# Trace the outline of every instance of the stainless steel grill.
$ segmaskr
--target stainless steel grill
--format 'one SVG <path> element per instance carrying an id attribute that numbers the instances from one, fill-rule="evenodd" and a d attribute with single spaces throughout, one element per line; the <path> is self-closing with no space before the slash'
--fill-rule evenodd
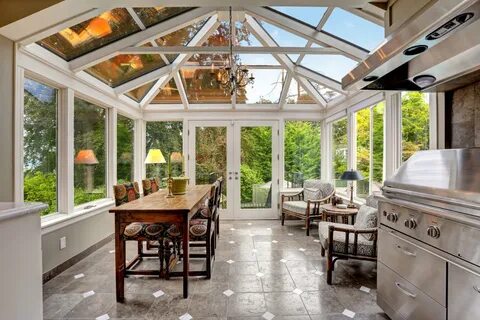
<path id="1" fill-rule="evenodd" d="M 393 177 L 385 182 L 382 196 L 379 200 L 380 229 L 379 234 L 378 303 L 392 319 L 480 319 L 480 149 L 460 149 L 456 150 L 435 150 L 418 152 L 402 165 Z"/>

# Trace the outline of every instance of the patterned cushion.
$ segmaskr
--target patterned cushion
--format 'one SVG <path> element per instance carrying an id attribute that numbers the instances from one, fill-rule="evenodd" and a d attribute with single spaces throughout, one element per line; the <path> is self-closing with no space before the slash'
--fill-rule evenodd
<path id="1" fill-rule="evenodd" d="M 127 183 L 113 186 L 114 191 L 115 201 L 116 206 L 122 205 L 123 204 L 134 200 L 139 198 L 140 196 L 138 182 L 133 182 L 135 183 Z"/>
<path id="2" fill-rule="evenodd" d="M 151 178 L 144 180 L 142 180 L 142 184 L 144 195 L 145 196 L 146 196 L 153 193 L 158 191 L 160 187 L 160 182 L 157 176 L 153 178 Z"/>
<path id="3" fill-rule="evenodd" d="M 206 219 L 193 219 L 191 220 L 190 221 L 190 240 L 193 241 L 206 241 L 207 237 L 207 230 L 208 220 Z"/>
<path id="4" fill-rule="evenodd" d="M 306 215 L 307 203 L 308 202 L 302 201 L 285 201 L 283 204 L 283 208 L 289 211 L 301 214 Z"/>
<path id="5" fill-rule="evenodd" d="M 126 226 L 125 230 L 123 235 L 125 240 L 158 240 L 167 237 L 167 231 L 171 226 L 167 224 L 148 224 L 135 222 Z"/>
<path id="6" fill-rule="evenodd" d="M 304 201 L 321 199 L 320 194 L 321 196 L 321 193 L 319 189 L 309 188 L 304 188 L 304 199 L 306 200 Z"/>
<path id="7" fill-rule="evenodd" d="M 329 231 L 328 229 L 330 225 L 341 228 L 354 230 L 356 226 L 338 223 L 320 222 L 319 225 L 319 234 L 320 242 L 324 249 L 328 249 L 328 237 Z M 373 241 L 368 240 L 364 237 L 360 236 L 359 235 L 357 245 L 357 255 L 376 257 L 376 251 L 374 251 Z M 345 232 L 336 232 L 336 230 L 333 234 L 333 252 L 345 253 Z M 349 237 L 348 252 L 351 254 L 353 254 L 354 235 L 350 233 Z"/>
<path id="8" fill-rule="evenodd" d="M 374 193 L 366 198 L 366 205 L 370 207 L 378 209 L 378 201 L 376 197 L 376 193 Z"/>
<path id="9" fill-rule="evenodd" d="M 359 210 L 359 211 L 356 216 L 355 227 L 356 228 L 358 229 L 373 228 L 377 227 L 377 216 L 378 210 L 375 208 L 370 207 L 366 205 L 362 205 Z M 372 241 L 373 239 L 373 235 L 371 234 L 362 234 L 362 237 L 365 237 L 367 240 Z"/>
<path id="10" fill-rule="evenodd" d="M 320 180 L 316 180 L 312 179 L 313 180 L 305 180 L 304 183 L 304 190 L 305 200 L 316 200 L 325 198 L 331 195 L 334 191 L 334 187 L 331 183 Z M 305 192 L 306 189 L 315 190 L 316 194 L 316 198 L 308 199 L 307 198 L 307 194 L 306 196 Z"/>

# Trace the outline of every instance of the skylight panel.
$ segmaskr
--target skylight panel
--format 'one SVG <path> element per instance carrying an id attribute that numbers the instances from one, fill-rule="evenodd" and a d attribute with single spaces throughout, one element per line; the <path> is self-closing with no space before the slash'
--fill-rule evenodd
<path id="1" fill-rule="evenodd" d="M 295 35 L 283 29 L 263 21 L 260 22 L 263 27 L 275 41 L 279 46 L 286 47 L 303 47 L 309 42 L 305 39 Z"/>
<path id="2" fill-rule="evenodd" d="M 180 74 L 187 96 L 188 102 L 192 104 L 231 104 L 231 97 L 229 93 L 224 90 L 219 81 L 219 68 L 195 68 L 189 67 L 180 69 Z"/>
<path id="3" fill-rule="evenodd" d="M 140 102 L 145 96 L 154 84 L 155 82 L 156 81 L 145 84 L 126 93 L 124 94 L 127 96 L 137 102 Z"/>
<path id="4" fill-rule="evenodd" d="M 323 30 L 338 37 L 342 38 L 350 42 L 368 50 L 371 51 L 377 47 L 384 39 L 384 29 L 377 25 L 354 14 L 339 8 L 335 8 L 323 28 Z"/>
<path id="5" fill-rule="evenodd" d="M 150 103 L 153 104 L 180 104 L 182 103 L 180 95 L 175 81 L 172 77 L 169 82 L 162 88 Z"/>
<path id="6" fill-rule="evenodd" d="M 274 6 L 272 8 L 284 14 L 294 18 L 300 21 L 308 24 L 311 26 L 316 28 L 320 21 L 326 11 L 326 7 L 297 7 L 285 6 L 287 7 L 279 6 Z"/>
<path id="7" fill-rule="evenodd" d="M 251 69 L 250 71 L 255 78 L 254 84 L 246 86 L 238 96 L 237 94 L 236 100 L 237 104 L 278 104 L 286 75 L 285 70 L 279 69 Z"/>
<path id="8" fill-rule="evenodd" d="M 328 102 L 342 95 L 338 92 L 321 85 L 318 83 L 310 81 L 310 82 L 312 85 L 323 98 Z"/>
<path id="9" fill-rule="evenodd" d="M 292 79 L 290 85 L 287 95 L 286 99 L 286 103 L 289 104 L 313 104 L 317 103 L 314 100 L 304 89 L 295 79 Z"/>
<path id="10" fill-rule="evenodd" d="M 129 81 L 166 65 L 160 55 L 156 54 L 145 54 L 141 55 L 133 54 L 121 54 L 123 55 L 118 55 L 108 60 L 104 61 L 85 70 L 86 72 L 112 87 L 116 87 Z"/>
<path id="11" fill-rule="evenodd" d="M 159 7 L 135 8 L 133 9 L 140 19 L 144 25 L 144 26 L 149 27 L 161 22 L 169 19 L 182 13 L 192 9 L 192 7 L 165 7 L 157 6 Z"/>
<path id="12" fill-rule="evenodd" d="M 236 22 L 236 39 L 237 43 L 234 45 L 241 46 L 255 46 L 257 47 L 262 46 L 261 44 L 256 37 L 252 34 L 247 26 L 242 22 Z"/>
<path id="13" fill-rule="evenodd" d="M 99 16 L 65 29 L 57 33 L 39 41 L 38 44 L 54 53 L 67 61 L 77 58 L 85 54 L 139 31 L 140 29 L 126 9 L 122 8 L 119 8 L 103 13 Z"/>
<path id="14" fill-rule="evenodd" d="M 269 65 L 276 66 L 280 65 L 278 61 L 270 54 L 240 54 L 239 56 L 241 61 L 243 65 Z"/>
<path id="15" fill-rule="evenodd" d="M 338 82 L 341 82 L 341 79 L 357 65 L 357 62 L 342 55 L 306 55 L 304 59 L 302 60 L 301 65 L 307 68 L 317 72 Z"/>

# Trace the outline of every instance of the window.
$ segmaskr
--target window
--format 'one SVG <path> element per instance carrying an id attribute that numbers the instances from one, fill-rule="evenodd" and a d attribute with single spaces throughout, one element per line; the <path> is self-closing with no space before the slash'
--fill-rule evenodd
<path id="1" fill-rule="evenodd" d="M 125 117 L 119 114 L 117 117 L 117 183 L 123 183 L 129 181 L 133 181 L 134 173 L 134 133 L 135 123 L 132 119 Z"/>
<path id="2" fill-rule="evenodd" d="M 356 195 L 361 198 L 365 198 L 373 192 L 379 191 L 384 179 L 383 175 L 384 161 L 384 115 L 385 103 L 381 102 L 374 106 L 360 110 L 356 114 L 356 160 L 357 170 L 362 174 L 365 179 L 356 182 Z"/>
<path id="3" fill-rule="evenodd" d="M 429 149 L 429 99 L 428 94 L 419 92 L 403 92 L 402 97 L 401 111 L 402 117 L 402 161 L 406 161 L 412 155 L 417 151 Z"/>
<path id="4" fill-rule="evenodd" d="M 347 170 L 347 149 L 348 151 L 347 142 L 347 118 L 343 118 L 332 123 L 332 176 L 334 180 L 336 191 L 341 193 L 345 193 L 345 188 L 348 186 L 346 181 L 339 180 L 340 176 Z"/>
<path id="5" fill-rule="evenodd" d="M 79 205 L 88 202 L 106 197 L 106 110 L 93 104 L 75 97 L 74 104 L 74 148 L 75 152 L 74 167 L 74 204 Z"/>
<path id="6" fill-rule="evenodd" d="M 279 101 L 286 75 L 285 71 L 281 69 L 249 69 L 255 78 L 253 85 L 248 85 L 242 89 L 236 98 L 237 103 L 241 104 L 245 103 L 250 104 L 277 104 Z"/>
<path id="7" fill-rule="evenodd" d="M 277 6 L 272 7 L 272 8 L 296 19 L 300 21 L 308 24 L 311 26 L 316 28 L 327 9 L 326 7 L 295 7 L 291 6 L 287 7 Z"/>
<path id="8" fill-rule="evenodd" d="M 146 126 L 146 152 L 153 148 L 160 149 L 166 160 L 167 160 L 169 155 L 173 152 L 179 152 L 183 154 L 183 122 L 179 121 L 168 121 L 164 122 L 148 122 Z M 166 163 L 164 164 L 146 164 L 146 176 L 151 177 L 158 176 L 162 181 L 163 186 L 167 185 L 162 179 L 168 177 L 168 167 Z M 172 176 L 179 176 L 182 172 L 183 169 L 181 165 L 176 165 L 172 164 Z"/>
<path id="9" fill-rule="evenodd" d="M 341 82 L 342 78 L 356 66 L 357 62 L 351 59 L 341 55 L 330 54 L 322 55 L 310 55 L 306 54 L 300 65 L 321 74 L 338 82 Z"/>
<path id="10" fill-rule="evenodd" d="M 290 85 L 287 95 L 286 99 L 286 103 L 289 104 L 315 104 L 315 102 L 312 98 L 304 89 L 295 79 L 292 79 Z"/>
<path id="11" fill-rule="evenodd" d="M 25 79 L 24 86 L 24 200 L 30 202 L 42 202 L 47 204 L 49 207 L 40 213 L 43 215 L 57 211 L 57 98 L 58 90 L 30 79 Z"/>
<path id="12" fill-rule="evenodd" d="M 303 181 L 309 179 L 319 179 L 321 170 L 321 126 L 320 122 L 306 121 L 285 121 L 284 146 L 284 170 L 285 168 L 284 178 L 286 187 L 303 187 Z"/>

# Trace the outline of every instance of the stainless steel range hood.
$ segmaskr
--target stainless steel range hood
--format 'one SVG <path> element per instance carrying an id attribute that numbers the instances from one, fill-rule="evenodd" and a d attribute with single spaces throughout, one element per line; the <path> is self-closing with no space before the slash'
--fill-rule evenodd
<path id="1" fill-rule="evenodd" d="M 387 38 L 386 42 L 370 55 L 342 79 L 342 85 L 344 90 L 404 90 L 447 91 L 480 80 L 480 0 L 438 0 L 432 2 Z M 413 55 L 406 53 L 413 48 Z"/>

